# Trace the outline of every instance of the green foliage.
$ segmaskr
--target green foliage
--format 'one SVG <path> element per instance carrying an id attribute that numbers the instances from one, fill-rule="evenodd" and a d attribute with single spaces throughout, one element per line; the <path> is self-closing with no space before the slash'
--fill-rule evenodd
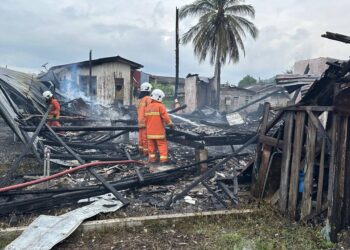
<path id="1" fill-rule="evenodd" d="M 157 83 L 153 81 L 154 82 L 150 82 L 152 85 L 154 90 L 155 89 L 160 89 L 165 93 L 166 97 L 174 96 L 174 86 L 171 84 L 165 84 Z"/>
<path id="2" fill-rule="evenodd" d="M 255 18 L 255 8 L 251 5 L 245 4 L 240 1 L 223 0 L 219 1 L 215 0 L 196 0 L 194 3 L 183 6 L 180 10 L 179 15 L 181 19 L 191 16 L 195 16 L 199 17 L 198 23 L 189 29 L 182 38 L 182 42 L 185 44 L 193 40 L 194 50 L 195 54 L 198 56 L 200 61 L 204 61 L 209 53 L 211 64 L 214 64 L 217 58 L 223 65 L 227 62 L 238 62 L 240 57 L 240 52 L 245 53 L 243 38 L 245 38 L 247 33 L 255 39 L 258 35 L 258 31 L 253 22 L 249 20 Z"/>
<path id="3" fill-rule="evenodd" d="M 240 82 L 239 80 L 238 86 L 241 87 L 247 87 L 253 85 L 255 85 L 257 82 L 257 80 L 253 77 L 249 75 L 245 76 Z"/>

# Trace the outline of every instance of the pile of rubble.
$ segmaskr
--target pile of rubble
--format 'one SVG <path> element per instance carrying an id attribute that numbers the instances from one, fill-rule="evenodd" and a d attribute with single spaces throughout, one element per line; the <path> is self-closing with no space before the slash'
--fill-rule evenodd
<path id="1" fill-rule="evenodd" d="M 248 153 L 241 150 L 240 146 L 253 137 L 253 133 L 236 132 L 228 127 L 222 127 L 226 117 L 211 109 L 198 111 L 211 118 L 210 122 L 215 126 L 201 125 L 202 115 L 188 117 L 175 115 L 174 111 L 170 111 L 177 125 L 175 130 L 167 130 L 168 138 L 171 142 L 171 153 L 170 158 L 174 166 L 170 169 L 159 172 L 152 173 L 139 155 L 136 147 L 132 140 L 136 138 L 133 132 L 137 131 L 136 120 L 136 111 L 134 107 L 113 105 L 106 107 L 80 98 L 70 100 L 57 90 L 56 95 L 61 103 L 60 127 L 50 127 L 47 123 L 49 110 L 41 93 L 48 89 L 55 90 L 55 81 L 41 80 L 29 75 L 1 68 L 0 75 L 0 89 L 5 98 L 1 100 L 0 111 L 5 121 L 17 136 L 25 145 L 22 152 L 7 170 L 0 183 L 0 215 L 6 215 L 10 213 L 23 214 L 71 205 L 76 205 L 79 200 L 101 195 L 110 192 L 125 205 L 132 203 L 129 209 L 135 209 L 135 204 L 148 204 L 152 206 L 164 208 L 189 206 L 195 206 L 200 210 L 238 205 L 238 179 L 243 183 L 249 181 L 250 177 L 244 170 L 251 165 L 253 150 Z M 230 149 L 225 154 L 218 152 L 208 159 L 193 161 L 193 149 L 198 150 L 211 146 L 222 146 Z M 17 171 L 22 161 L 29 156 L 37 160 L 39 166 L 44 166 L 42 172 L 37 169 L 35 174 L 18 175 Z M 204 164 L 207 171 L 200 175 L 200 183 L 191 182 L 198 173 L 198 166 Z M 242 147 L 247 148 L 254 140 Z M 199 188 L 197 184 L 201 187 L 199 192 L 192 191 Z M 178 143 L 186 147 L 177 147 Z M 142 190 L 147 189 L 146 195 Z M 159 188 L 152 189 L 155 185 Z"/>

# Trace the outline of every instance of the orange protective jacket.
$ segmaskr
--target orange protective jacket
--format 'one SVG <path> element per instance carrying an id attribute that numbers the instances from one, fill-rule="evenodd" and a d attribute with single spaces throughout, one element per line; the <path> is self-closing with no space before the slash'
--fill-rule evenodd
<path id="1" fill-rule="evenodd" d="M 50 103 L 52 106 L 52 108 L 49 114 L 50 115 L 51 115 L 55 118 L 59 119 L 60 113 L 60 105 L 57 99 L 53 98 L 51 98 Z"/>
<path id="2" fill-rule="evenodd" d="M 164 105 L 160 102 L 153 100 L 152 101 L 146 108 L 145 111 L 146 130 L 147 132 L 147 139 L 165 139 L 166 135 L 165 128 L 165 124 L 172 124 L 172 122 L 168 114 Z"/>
<path id="3" fill-rule="evenodd" d="M 151 100 L 150 96 L 145 96 L 139 100 L 138 109 L 137 107 L 138 119 L 138 127 L 140 128 L 144 128 L 146 127 L 145 120 L 145 108 L 151 103 L 152 99 Z"/>

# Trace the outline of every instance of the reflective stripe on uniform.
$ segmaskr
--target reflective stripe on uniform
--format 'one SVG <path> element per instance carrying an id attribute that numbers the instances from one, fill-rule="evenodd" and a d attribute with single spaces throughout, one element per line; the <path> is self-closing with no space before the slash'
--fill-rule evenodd
<path id="1" fill-rule="evenodd" d="M 150 159 L 151 158 L 155 158 L 156 156 L 156 154 L 149 154 Z"/>
<path id="2" fill-rule="evenodd" d="M 165 139 L 165 135 L 147 135 L 147 139 Z"/>
<path id="3" fill-rule="evenodd" d="M 145 116 L 159 116 L 160 114 L 160 112 L 145 112 Z"/>
<path id="4" fill-rule="evenodd" d="M 160 156 L 160 159 L 167 159 L 169 157 L 165 156 Z"/>
<path id="5" fill-rule="evenodd" d="M 146 152 L 148 152 L 148 149 L 142 149 Z"/>

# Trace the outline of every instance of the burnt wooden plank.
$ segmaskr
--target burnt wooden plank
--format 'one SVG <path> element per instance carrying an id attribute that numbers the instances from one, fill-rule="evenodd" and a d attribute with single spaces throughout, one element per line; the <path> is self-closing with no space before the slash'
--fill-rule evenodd
<path id="1" fill-rule="evenodd" d="M 348 128 L 348 116 L 347 118 L 346 116 L 341 118 L 340 131 L 339 130 L 340 140 L 340 145 L 339 156 L 340 160 L 339 179 L 339 202 L 338 200 L 339 208 L 339 212 L 337 218 L 338 223 L 342 225 L 340 226 L 345 226 L 346 224 L 345 220 L 342 220 L 342 215 L 341 210 L 343 209 L 345 197 L 345 185 L 346 163 L 347 144 Z"/>
<path id="2" fill-rule="evenodd" d="M 297 199 L 298 191 L 298 184 L 301 159 L 301 154 L 303 146 L 304 125 L 305 123 L 305 112 L 296 112 L 295 130 L 293 146 L 293 153 L 291 166 L 290 185 L 288 205 L 288 211 L 291 217 L 295 218 L 296 216 Z"/>
<path id="3" fill-rule="evenodd" d="M 275 107 L 271 109 L 274 110 L 278 110 L 295 111 L 314 111 L 323 112 L 328 111 L 330 112 L 334 110 L 334 107 L 332 106 L 299 106 L 291 105 L 293 106 L 281 107 Z"/>
<path id="4" fill-rule="evenodd" d="M 314 168 L 315 154 L 316 132 L 316 127 L 311 120 L 312 119 L 308 119 L 308 126 L 306 148 L 306 159 L 304 182 L 304 187 L 302 199 L 301 215 L 301 219 L 302 219 L 311 214 L 312 208 L 312 199 L 311 194 L 312 196 L 313 178 Z"/>
<path id="5" fill-rule="evenodd" d="M 259 130 L 259 135 L 265 135 L 267 126 L 269 113 L 270 103 L 267 103 L 267 101 L 264 105 L 263 117 L 262 118 Z M 256 168 L 259 169 L 261 160 L 262 152 L 262 144 L 258 143 L 257 146 L 257 154 L 255 165 Z"/>
<path id="6" fill-rule="evenodd" d="M 331 142 L 329 137 L 327 133 L 319 119 L 314 115 L 312 111 L 307 110 L 307 112 L 309 116 L 309 117 L 314 125 L 315 126 L 316 126 L 318 131 L 319 131 L 322 136 L 323 139 L 324 137 L 329 145 Z"/>
<path id="7" fill-rule="evenodd" d="M 279 140 L 279 139 L 264 135 L 260 135 L 259 138 L 259 142 L 263 144 L 270 145 L 268 146 L 276 147 L 280 149 L 283 149 L 283 140 Z"/>
<path id="8" fill-rule="evenodd" d="M 287 112 L 286 115 L 285 123 L 284 128 L 284 135 L 283 140 L 284 142 L 283 147 L 283 151 L 281 169 L 280 195 L 279 199 L 279 203 L 280 211 L 285 214 L 287 207 L 288 196 L 289 184 L 289 179 L 290 167 L 292 151 L 292 139 L 294 123 L 294 116 L 293 112 Z"/>
<path id="9" fill-rule="evenodd" d="M 337 154 L 338 150 L 338 143 L 339 137 L 338 139 L 339 125 L 339 117 L 337 114 L 333 114 L 332 127 L 332 133 L 331 137 L 332 143 L 331 156 L 329 168 L 328 194 L 327 196 L 328 210 L 327 215 L 331 228 L 331 240 L 336 242 L 337 236 L 337 226 L 336 221 L 337 205 L 338 183 L 339 179 L 338 177 L 339 167 Z"/>
<path id="10" fill-rule="evenodd" d="M 322 208 L 322 199 L 323 191 L 324 175 L 325 157 L 325 147 L 326 141 L 325 143 L 325 138 L 323 138 L 322 141 L 321 151 L 319 168 L 319 172 L 317 190 L 317 196 L 316 209 L 316 213 L 320 213 Z"/>
<path id="11" fill-rule="evenodd" d="M 262 153 L 263 145 L 264 144 L 258 143 L 257 142 L 256 157 L 256 158 L 253 170 L 252 187 L 252 192 L 253 196 L 258 197 L 260 192 L 259 187 L 260 186 L 259 179 L 262 157 L 263 151 Z M 259 135 L 265 135 L 267 129 L 269 113 L 270 111 L 270 103 L 266 102 L 265 101 L 264 108 L 262 119 L 260 125 L 259 131 Z"/>
<path id="12" fill-rule="evenodd" d="M 348 136 L 348 145 L 345 172 L 345 184 L 344 197 L 345 195 L 344 201 L 343 214 L 343 219 L 344 223 L 343 226 L 346 227 L 350 225 L 350 141 Z"/>
<path id="13" fill-rule="evenodd" d="M 269 170 L 268 172 L 269 163 L 272 151 L 272 147 L 267 145 L 264 145 L 262 151 L 261 163 L 258 174 L 257 182 L 255 186 L 256 190 L 256 196 L 260 198 L 263 198 L 264 186 L 266 179 L 267 181 L 268 174 Z"/>

